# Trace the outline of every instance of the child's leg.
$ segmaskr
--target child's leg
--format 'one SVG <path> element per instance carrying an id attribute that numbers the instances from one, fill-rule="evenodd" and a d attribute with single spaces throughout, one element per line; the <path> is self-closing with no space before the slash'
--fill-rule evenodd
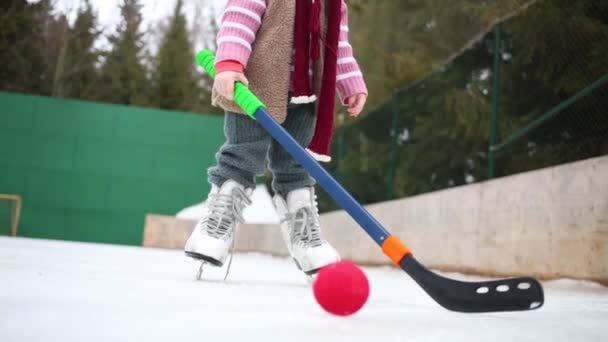
<path id="1" fill-rule="evenodd" d="M 265 170 L 266 158 L 270 142 L 270 136 L 258 123 L 242 114 L 226 113 L 224 129 L 226 141 L 216 156 L 217 164 L 209 169 L 208 174 L 212 187 L 203 210 L 203 215 L 193 230 L 184 248 L 187 255 L 195 259 L 210 263 L 217 266 L 222 266 L 227 257 L 235 235 L 234 230 L 238 223 L 243 221 L 242 213 L 245 207 L 251 203 L 249 196 L 251 191 L 255 186 L 255 174 L 262 174 Z"/>
<path id="2" fill-rule="evenodd" d="M 245 115 L 233 113 L 225 113 L 225 119 L 224 130 L 226 141 L 216 155 L 217 164 L 208 170 L 208 178 L 210 183 L 220 186 L 227 180 L 235 180 L 246 188 L 255 188 L 255 176 L 263 174 L 266 168 L 266 158 L 268 151 L 271 138 L 269 134 L 255 121 Z"/>
<path id="3" fill-rule="evenodd" d="M 299 269 L 310 275 L 314 274 L 322 267 L 340 259 L 339 254 L 322 236 L 317 206 L 316 197 L 313 186 L 315 182 L 304 168 L 291 157 L 277 142 L 273 140 L 269 150 L 269 160 L 270 168 L 273 173 L 273 188 L 277 194 L 273 199 L 275 205 L 281 221 L 281 231 L 288 250 Z M 290 108 L 287 118 L 282 126 L 305 148 L 310 142 L 314 133 L 315 123 L 314 105 L 309 104 Z"/>
<path id="4" fill-rule="evenodd" d="M 274 191 L 284 196 L 290 191 L 314 185 L 315 181 L 303 167 L 290 156 L 276 140 L 272 139 L 268 153 L 269 161 L 269 167 L 273 174 L 273 179 L 272 186 Z M 315 128 L 315 116 L 313 104 L 301 104 L 289 108 L 287 118 L 282 125 L 292 136 L 299 143 L 305 148 L 311 142 Z"/>

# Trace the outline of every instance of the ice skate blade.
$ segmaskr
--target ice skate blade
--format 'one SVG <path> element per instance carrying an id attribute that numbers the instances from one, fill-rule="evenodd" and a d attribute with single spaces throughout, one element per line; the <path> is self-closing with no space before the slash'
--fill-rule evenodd
<path id="1" fill-rule="evenodd" d="M 320 269 L 320 268 L 313 269 L 308 271 L 304 271 L 298 261 L 294 258 L 292 258 L 298 269 L 303 272 L 306 276 L 311 277 L 312 277 L 318 273 Z"/>
<path id="2" fill-rule="evenodd" d="M 214 266 L 218 267 L 222 267 L 224 263 L 214 258 L 200 254 L 192 252 L 188 252 L 186 251 L 185 253 L 187 256 L 199 261 L 204 261 L 209 263 Z"/>
<path id="3" fill-rule="evenodd" d="M 203 261 L 201 263 L 197 272 L 196 279 L 197 281 L 201 281 L 202 280 L 202 276 L 204 271 L 204 265 L 207 263 Z"/>
<path id="4" fill-rule="evenodd" d="M 304 271 L 305 274 L 310 277 L 313 277 L 319 272 L 320 268 L 316 268 L 318 269 L 314 269 L 309 271 Z"/>

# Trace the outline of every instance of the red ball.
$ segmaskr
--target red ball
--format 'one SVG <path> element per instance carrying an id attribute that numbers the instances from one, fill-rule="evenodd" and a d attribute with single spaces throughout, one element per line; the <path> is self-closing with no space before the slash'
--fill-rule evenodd
<path id="1" fill-rule="evenodd" d="M 321 307 L 331 314 L 341 316 L 345 316 L 353 314 L 360 310 L 366 302 L 369 296 L 369 282 L 364 272 L 354 263 L 347 261 L 341 261 L 324 266 L 318 273 L 313 285 L 313 290 L 315 298 Z"/>

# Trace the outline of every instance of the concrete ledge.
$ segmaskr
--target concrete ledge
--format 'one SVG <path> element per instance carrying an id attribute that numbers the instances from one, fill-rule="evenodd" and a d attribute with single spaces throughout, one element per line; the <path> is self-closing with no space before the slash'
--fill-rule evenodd
<path id="1" fill-rule="evenodd" d="M 143 245 L 147 247 L 177 249 L 182 249 L 197 222 L 193 220 L 188 220 L 178 219 L 174 217 L 152 214 L 147 214 L 145 220 Z M 244 252 L 262 252 L 278 256 L 286 256 L 287 252 L 280 235 L 279 227 L 274 225 L 240 225 L 237 234 L 237 242 L 235 247 L 237 251 Z"/>
<path id="2" fill-rule="evenodd" d="M 426 265 L 437 269 L 493 276 L 518 275 L 532 275 L 542 279 L 567 278 L 590 280 L 608 284 L 608 156 L 516 175 L 495 180 L 368 206 L 366 208 L 391 232 L 411 247 L 418 259 Z M 340 252 L 343 258 L 364 264 L 390 264 L 380 249 L 354 221 L 343 210 L 322 215 L 321 220 L 325 236 Z M 152 215 L 146 218 L 144 245 L 158 247 L 181 248 L 195 223 Z M 260 251 L 277 255 L 286 254 L 277 226 L 245 226 L 240 229 L 237 247 L 238 251 Z"/>
<path id="3" fill-rule="evenodd" d="M 437 269 L 495 276 L 514 275 L 533 275 L 543 279 L 564 278 L 584 279 L 608 284 L 608 156 L 517 175 L 496 180 L 368 206 L 368 210 L 390 231 L 408 244 L 423 263 Z M 354 231 L 361 229 L 342 211 L 323 215 L 322 220 L 326 231 L 332 227 L 338 227 L 351 236 L 350 241 L 342 241 L 340 251 L 356 260 L 374 263 L 384 262 L 376 246 L 369 247 L 370 238 L 361 239 Z M 333 236 L 332 241 L 341 241 Z"/>

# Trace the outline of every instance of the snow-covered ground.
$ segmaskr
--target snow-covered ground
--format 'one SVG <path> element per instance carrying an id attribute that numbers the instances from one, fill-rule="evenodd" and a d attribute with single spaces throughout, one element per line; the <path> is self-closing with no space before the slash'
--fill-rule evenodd
<path id="1" fill-rule="evenodd" d="M 146 341 L 264 341 L 451 341 L 606 341 L 608 334 L 608 289 L 595 284 L 565 280 L 545 283 L 546 305 L 539 310 L 528 312 L 477 314 L 463 314 L 446 311 L 433 302 L 401 271 L 390 268 L 366 268 L 371 286 L 371 296 L 366 306 L 354 316 L 341 318 L 326 314 L 316 303 L 304 277 L 296 269 L 292 261 L 260 255 L 236 255 L 228 281 L 222 283 L 223 269 L 209 270 L 203 283 L 194 280 L 198 265 L 178 251 L 4 237 L 0 239 L 0 341 Z"/>
<path id="2" fill-rule="evenodd" d="M 268 189 L 265 184 L 257 185 L 250 197 L 252 204 L 246 207 L 243 212 L 243 216 L 246 224 L 278 224 L 280 220 L 272 201 L 272 198 Z M 206 208 L 206 202 L 205 201 L 180 210 L 175 216 L 181 219 L 197 220 L 201 219 Z"/>

